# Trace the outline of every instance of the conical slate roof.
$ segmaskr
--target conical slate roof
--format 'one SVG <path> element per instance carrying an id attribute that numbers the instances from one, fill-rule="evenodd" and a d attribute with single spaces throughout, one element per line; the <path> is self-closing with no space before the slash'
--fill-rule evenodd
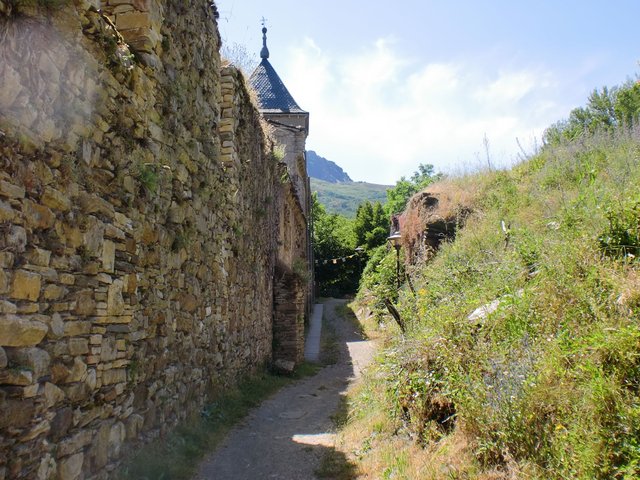
<path id="1" fill-rule="evenodd" d="M 263 47 L 261 53 L 262 60 L 251 75 L 249 81 L 257 93 L 261 111 L 268 113 L 307 113 L 299 107 L 268 60 L 269 56 L 269 52 L 266 45 L 266 28 L 263 28 Z"/>

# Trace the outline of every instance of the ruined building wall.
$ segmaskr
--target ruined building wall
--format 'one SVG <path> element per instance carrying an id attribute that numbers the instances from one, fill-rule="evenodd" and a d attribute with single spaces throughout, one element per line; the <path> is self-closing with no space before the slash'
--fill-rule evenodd
<path id="1" fill-rule="evenodd" d="M 81 0 L 52 11 L 10 9 L 15 2 L 0 2 L 0 478 L 104 478 L 124 453 L 124 443 L 161 435 L 204 402 L 207 392 L 219 390 L 271 359 L 275 260 L 278 250 L 278 226 L 287 192 L 275 162 L 267 152 L 259 118 L 237 70 L 221 67 L 215 15 L 208 2 L 167 2 L 156 0 L 119 0 L 101 5 L 110 17 L 101 16 L 92 3 Z"/>

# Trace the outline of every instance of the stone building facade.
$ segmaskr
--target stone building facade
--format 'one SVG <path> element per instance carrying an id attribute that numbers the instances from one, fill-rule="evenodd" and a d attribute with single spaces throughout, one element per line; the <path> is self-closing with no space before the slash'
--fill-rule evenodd
<path id="1" fill-rule="evenodd" d="M 215 7 L 209 1 L 173 2 L 160 0 L 74 1 L 57 8 L 42 6 L 49 2 L 0 2 L 0 479 L 106 479 L 130 447 L 168 432 L 175 424 L 201 408 L 208 395 L 226 388 L 242 376 L 272 361 L 274 345 L 293 343 L 274 326 L 274 318 L 301 303 L 294 260 L 304 253 L 305 221 L 295 185 L 286 179 L 240 72 L 221 65 Z"/>
<path id="2" fill-rule="evenodd" d="M 300 108 L 269 61 L 270 53 L 267 46 L 267 28 L 263 27 L 263 44 L 260 63 L 251 75 L 250 82 L 257 93 L 260 113 L 272 129 L 277 148 L 280 148 L 286 177 L 290 182 L 288 195 L 290 199 L 280 213 L 280 234 L 275 292 L 276 298 L 276 315 L 274 321 L 274 358 L 297 362 L 303 360 L 305 318 L 309 317 L 313 294 L 312 267 L 313 263 L 309 228 L 311 201 L 310 181 L 306 168 L 305 145 L 309 130 L 309 113 Z"/>

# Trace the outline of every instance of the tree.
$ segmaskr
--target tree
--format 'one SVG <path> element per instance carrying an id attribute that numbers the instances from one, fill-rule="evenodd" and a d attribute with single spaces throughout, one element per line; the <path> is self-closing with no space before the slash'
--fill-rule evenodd
<path id="1" fill-rule="evenodd" d="M 636 123 L 640 115 L 640 84 L 636 81 L 629 80 L 620 87 L 594 89 L 589 96 L 586 107 L 577 107 L 571 111 L 568 119 L 555 123 L 545 131 L 543 139 L 545 144 L 556 144 L 563 140 L 573 140 L 585 134 L 592 134 L 598 131 L 609 131 L 621 127 L 630 127 Z"/>
<path id="2" fill-rule="evenodd" d="M 363 246 L 367 252 L 385 243 L 388 235 L 389 227 L 389 220 L 381 203 L 377 202 L 372 205 L 368 200 L 359 205 L 356 213 L 356 217 L 353 224 L 353 229 L 357 246 Z"/>
<path id="3" fill-rule="evenodd" d="M 358 284 L 360 271 L 357 257 L 342 261 L 343 258 L 351 257 L 354 253 L 356 245 L 352 221 L 338 214 L 327 214 L 325 207 L 317 200 L 317 193 L 312 194 L 313 244 L 314 256 L 317 262 L 315 266 L 315 277 L 322 295 L 339 295 L 356 291 Z M 333 263 L 333 259 L 338 259 L 337 263 Z"/>

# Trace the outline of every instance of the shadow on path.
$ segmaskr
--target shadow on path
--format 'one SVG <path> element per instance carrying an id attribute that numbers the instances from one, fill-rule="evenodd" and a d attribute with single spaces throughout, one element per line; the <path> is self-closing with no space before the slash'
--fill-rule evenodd
<path id="1" fill-rule="evenodd" d="M 218 449 L 202 463 L 195 478 L 199 480 L 249 480 L 264 479 L 299 480 L 325 478 L 348 480 L 357 478 L 356 466 L 350 463 L 343 453 L 335 449 L 335 423 L 333 419 L 342 406 L 342 398 L 349 384 L 355 380 L 372 356 L 373 348 L 371 342 L 364 340 L 357 327 L 351 321 L 336 313 L 336 307 L 346 304 L 345 300 L 329 299 L 324 302 L 324 327 L 334 336 L 332 358 L 336 363 L 325 367 L 317 374 L 286 387 L 267 400 L 234 429 Z"/>

